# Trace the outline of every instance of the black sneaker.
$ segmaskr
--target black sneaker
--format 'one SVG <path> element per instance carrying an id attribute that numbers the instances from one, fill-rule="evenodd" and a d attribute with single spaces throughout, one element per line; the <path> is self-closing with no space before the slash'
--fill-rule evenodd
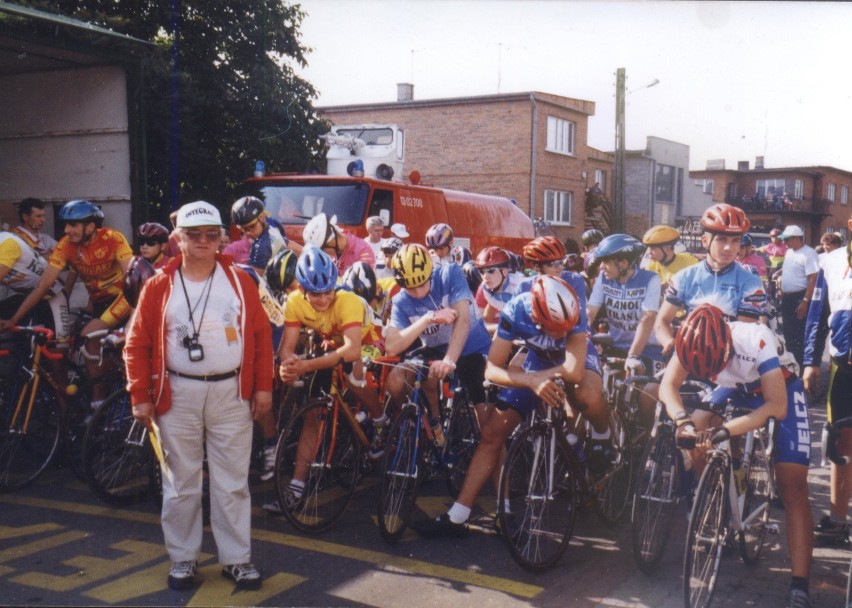
<path id="1" fill-rule="evenodd" d="M 195 586 L 197 582 L 197 561 L 186 561 L 174 562 L 170 570 L 168 577 L 168 587 L 173 590 L 184 590 L 189 589 Z"/>
<path id="2" fill-rule="evenodd" d="M 593 439 L 589 439 L 590 447 L 588 458 L 588 467 L 591 473 L 596 476 L 602 476 L 611 468 L 616 454 L 610 438 L 604 439 Z"/>
<path id="3" fill-rule="evenodd" d="M 435 538 L 442 537 L 461 538 L 467 535 L 468 531 L 468 526 L 464 523 L 458 524 L 451 521 L 447 513 L 444 513 L 436 518 L 417 523 L 417 525 L 413 524 L 410 526 L 423 536 Z"/>
<path id="4" fill-rule="evenodd" d="M 839 524 L 832 521 L 828 515 L 825 515 L 814 529 L 815 536 L 818 546 L 829 547 L 844 547 L 849 545 L 849 524 Z"/>
<path id="5" fill-rule="evenodd" d="M 791 589 L 789 593 L 787 607 L 790 608 L 812 608 L 812 603 L 808 594 L 804 591 L 800 589 Z"/>
<path id="6" fill-rule="evenodd" d="M 253 590 L 260 589 L 262 582 L 261 576 L 255 567 L 252 563 L 237 564 L 224 566 L 222 570 L 222 576 L 230 579 L 235 582 L 238 589 Z"/>

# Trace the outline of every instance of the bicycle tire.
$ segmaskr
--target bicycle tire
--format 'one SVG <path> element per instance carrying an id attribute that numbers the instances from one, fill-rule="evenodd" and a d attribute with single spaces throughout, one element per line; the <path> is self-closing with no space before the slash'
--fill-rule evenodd
<path id="1" fill-rule="evenodd" d="M 555 565 L 567 549 L 573 533 L 578 504 L 579 464 L 573 451 L 563 438 L 553 436 L 554 430 L 549 425 L 539 424 L 524 430 L 513 440 L 501 471 L 498 493 L 498 518 L 499 530 L 514 560 L 524 569 L 534 572 L 541 572 Z M 552 458 L 548 457 L 547 448 L 551 445 L 555 448 Z M 554 484 L 548 488 L 550 479 Z"/>
<path id="2" fill-rule="evenodd" d="M 771 508 L 774 484 L 774 463 L 765 453 L 765 430 L 758 430 L 756 435 L 746 477 L 746 493 L 742 512 L 744 519 L 762 504 L 763 512 L 738 534 L 740 556 L 745 564 L 753 564 L 758 560 L 763 548 L 771 515 Z"/>
<path id="3" fill-rule="evenodd" d="M 130 396 L 124 388 L 109 396 L 93 414 L 88 424 L 82 444 L 82 458 L 83 468 L 88 485 L 99 499 L 114 506 L 126 506 L 143 500 L 151 494 L 157 480 L 154 470 L 156 466 L 152 448 L 142 425 L 137 424 L 132 414 Z"/>
<path id="4" fill-rule="evenodd" d="M 618 522 L 627 510 L 632 496 L 631 489 L 634 475 L 632 468 L 635 458 L 631 451 L 631 442 L 629 429 L 621 412 L 610 410 L 610 426 L 613 443 L 616 453 L 616 460 L 611 471 L 607 473 L 607 477 L 604 482 L 596 486 L 594 508 L 600 519 L 606 524 L 611 526 Z"/>
<path id="5" fill-rule="evenodd" d="M 852 558 L 850 558 L 850 562 L 847 576 L 846 599 L 846 608 L 852 608 Z"/>
<path id="6" fill-rule="evenodd" d="M 409 525 L 411 512 L 417 498 L 419 470 L 419 461 L 418 450 L 427 446 L 418 417 L 416 405 L 410 403 L 404 405 L 391 428 L 386 445 L 381 474 L 381 490 L 377 511 L 380 532 L 386 542 L 394 544 L 399 540 Z"/>
<path id="7" fill-rule="evenodd" d="M 453 406 L 445 434 L 446 442 L 443 459 L 446 466 L 446 478 L 448 491 L 453 498 L 457 497 L 461 489 L 471 459 L 479 443 L 480 430 L 474 409 L 468 400 L 466 392 L 462 390 L 458 392 L 454 399 Z"/>
<path id="8" fill-rule="evenodd" d="M 634 560 L 640 571 L 649 575 L 654 572 L 664 553 L 669 537 L 678 502 L 678 491 L 681 466 L 678 461 L 680 457 L 670 428 L 661 426 L 656 436 L 648 442 L 638 467 L 637 479 L 632 501 L 631 522 L 632 547 Z"/>
<path id="9" fill-rule="evenodd" d="M 309 401 L 293 416 L 279 438 L 276 448 L 275 483 L 278 496 L 285 517 L 295 529 L 308 533 L 317 533 L 327 530 L 340 518 L 353 496 L 359 473 L 361 446 L 347 417 L 338 411 L 335 419 L 334 406 L 326 398 Z M 305 458 L 306 472 L 305 484 L 301 498 L 288 508 L 286 496 L 299 457 Z M 304 431 L 306 422 L 315 425 L 316 434 L 313 439 Z M 345 403 L 338 403 L 336 407 L 346 407 Z"/>
<path id="10" fill-rule="evenodd" d="M 34 482 L 48 467 L 53 459 L 59 445 L 61 432 L 60 397 L 50 384 L 37 376 L 33 378 L 19 374 L 6 383 L 0 395 L 0 491 L 4 492 L 18 490 Z M 29 398 L 36 378 L 40 379 L 25 432 L 24 428 Z M 22 392 L 25 398 L 20 411 L 13 424 L 12 418 Z"/>
<path id="11" fill-rule="evenodd" d="M 709 460 L 702 474 L 696 493 L 687 530 L 683 566 L 683 590 L 684 606 L 688 608 L 704 608 L 709 605 L 717 583 L 722 554 L 726 538 L 729 518 L 728 511 L 728 469 L 723 459 L 717 457 Z"/>

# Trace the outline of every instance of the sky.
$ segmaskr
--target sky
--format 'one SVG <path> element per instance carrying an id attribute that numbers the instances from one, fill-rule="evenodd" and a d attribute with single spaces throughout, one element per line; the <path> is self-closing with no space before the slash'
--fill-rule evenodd
<path id="1" fill-rule="evenodd" d="M 625 133 L 627 150 L 644 149 L 647 135 L 690 145 L 690 170 L 704 169 L 709 159 L 725 159 L 727 169 L 735 169 L 738 162 L 764 155 L 766 168 L 826 165 L 852 171 L 852 156 L 848 152 L 852 136 L 852 85 L 848 28 L 852 21 L 852 2 L 718 2 L 565 0 L 300 0 L 306 16 L 301 26 L 301 42 L 310 49 L 307 68 L 295 70 L 318 90 L 317 106 L 396 101 L 397 83 L 413 83 L 416 100 L 537 91 L 592 101 L 596 104 L 595 115 L 589 119 L 589 145 L 602 150 L 614 150 L 616 69 L 625 67 L 627 78 Z"/>

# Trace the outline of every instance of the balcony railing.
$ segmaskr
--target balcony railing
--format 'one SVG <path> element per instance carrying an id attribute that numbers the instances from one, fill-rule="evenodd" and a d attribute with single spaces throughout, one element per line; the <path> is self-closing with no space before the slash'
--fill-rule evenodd
<path id="1" fill-rule="evenodd" d="M 782 213 L 803 213 L 821 215 L 826 215 L 830 214 L 829 206 L 833 203 L 823 199 L 814 199 L 810 197 L 804 197 L 797 199 L 775 199 L 759 197 L 740 196 L 738 197 L 726 197 L 725 202 L 739 207 L 747 212 Z"/>

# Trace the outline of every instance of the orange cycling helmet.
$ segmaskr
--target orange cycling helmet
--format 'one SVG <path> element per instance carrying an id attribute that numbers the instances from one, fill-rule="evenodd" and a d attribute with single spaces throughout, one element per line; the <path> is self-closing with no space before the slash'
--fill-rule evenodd
<path id="1" fill-rule="evenodd" d="M 678 241 L 680 237 L 680 233 L 673 227 L 665 225 L 656 225 L 649 229 L 644 235 L 642 239 L 642 244 L 649 246 L 662 246 L 671 245 Z"/>
<path id="2" fill-rule="evenodd" d="M 477 255 L 474 261 L 475 265 L 478 269 L 482 269 L 492 267 L 508 267 L 510 263 L 510 257 L 504 249 L 496 246 L 489 246 L 480 251 Z"/>
<path id="3" fill-rule="evenodd" d="M 732 334 L 721 310 L 711 304 L 701 304 L 690 313 L 678 331 L 675 338 L 675 348 L 679 361 L 689 373 L 701 379 L 710 380 L 725 368 L 732 356 Z"/>
<path id="4" fill-rule="evenodd" d="M 558 277 L 543 275 L 539 275 L 534 281 L 531 288 L 531 317 L 533 321 L 548 330 L 566 334 L 578 324 L 580 317 L 580 306 L 576 293 L 565 281 Z"/>
<path id="5" fill-rule="evenodd" d="M 541 236 L 524 245 L 523 250 L 523 255 L 524 259 L 536 264 L 550 262 L 563 259 L 566 254 L 565 248 L 561 241 L 552 236 Z"/>
<path id="6" fill-rule="evenodd" d="M 750 223 L 742 209 L 725 203 L 721 203 L 710 206 L 703 214 L 701 220 L 701 224 L 704 230 L 715 234 L 732 235 L 743 235 L 749 231 Z"/>

